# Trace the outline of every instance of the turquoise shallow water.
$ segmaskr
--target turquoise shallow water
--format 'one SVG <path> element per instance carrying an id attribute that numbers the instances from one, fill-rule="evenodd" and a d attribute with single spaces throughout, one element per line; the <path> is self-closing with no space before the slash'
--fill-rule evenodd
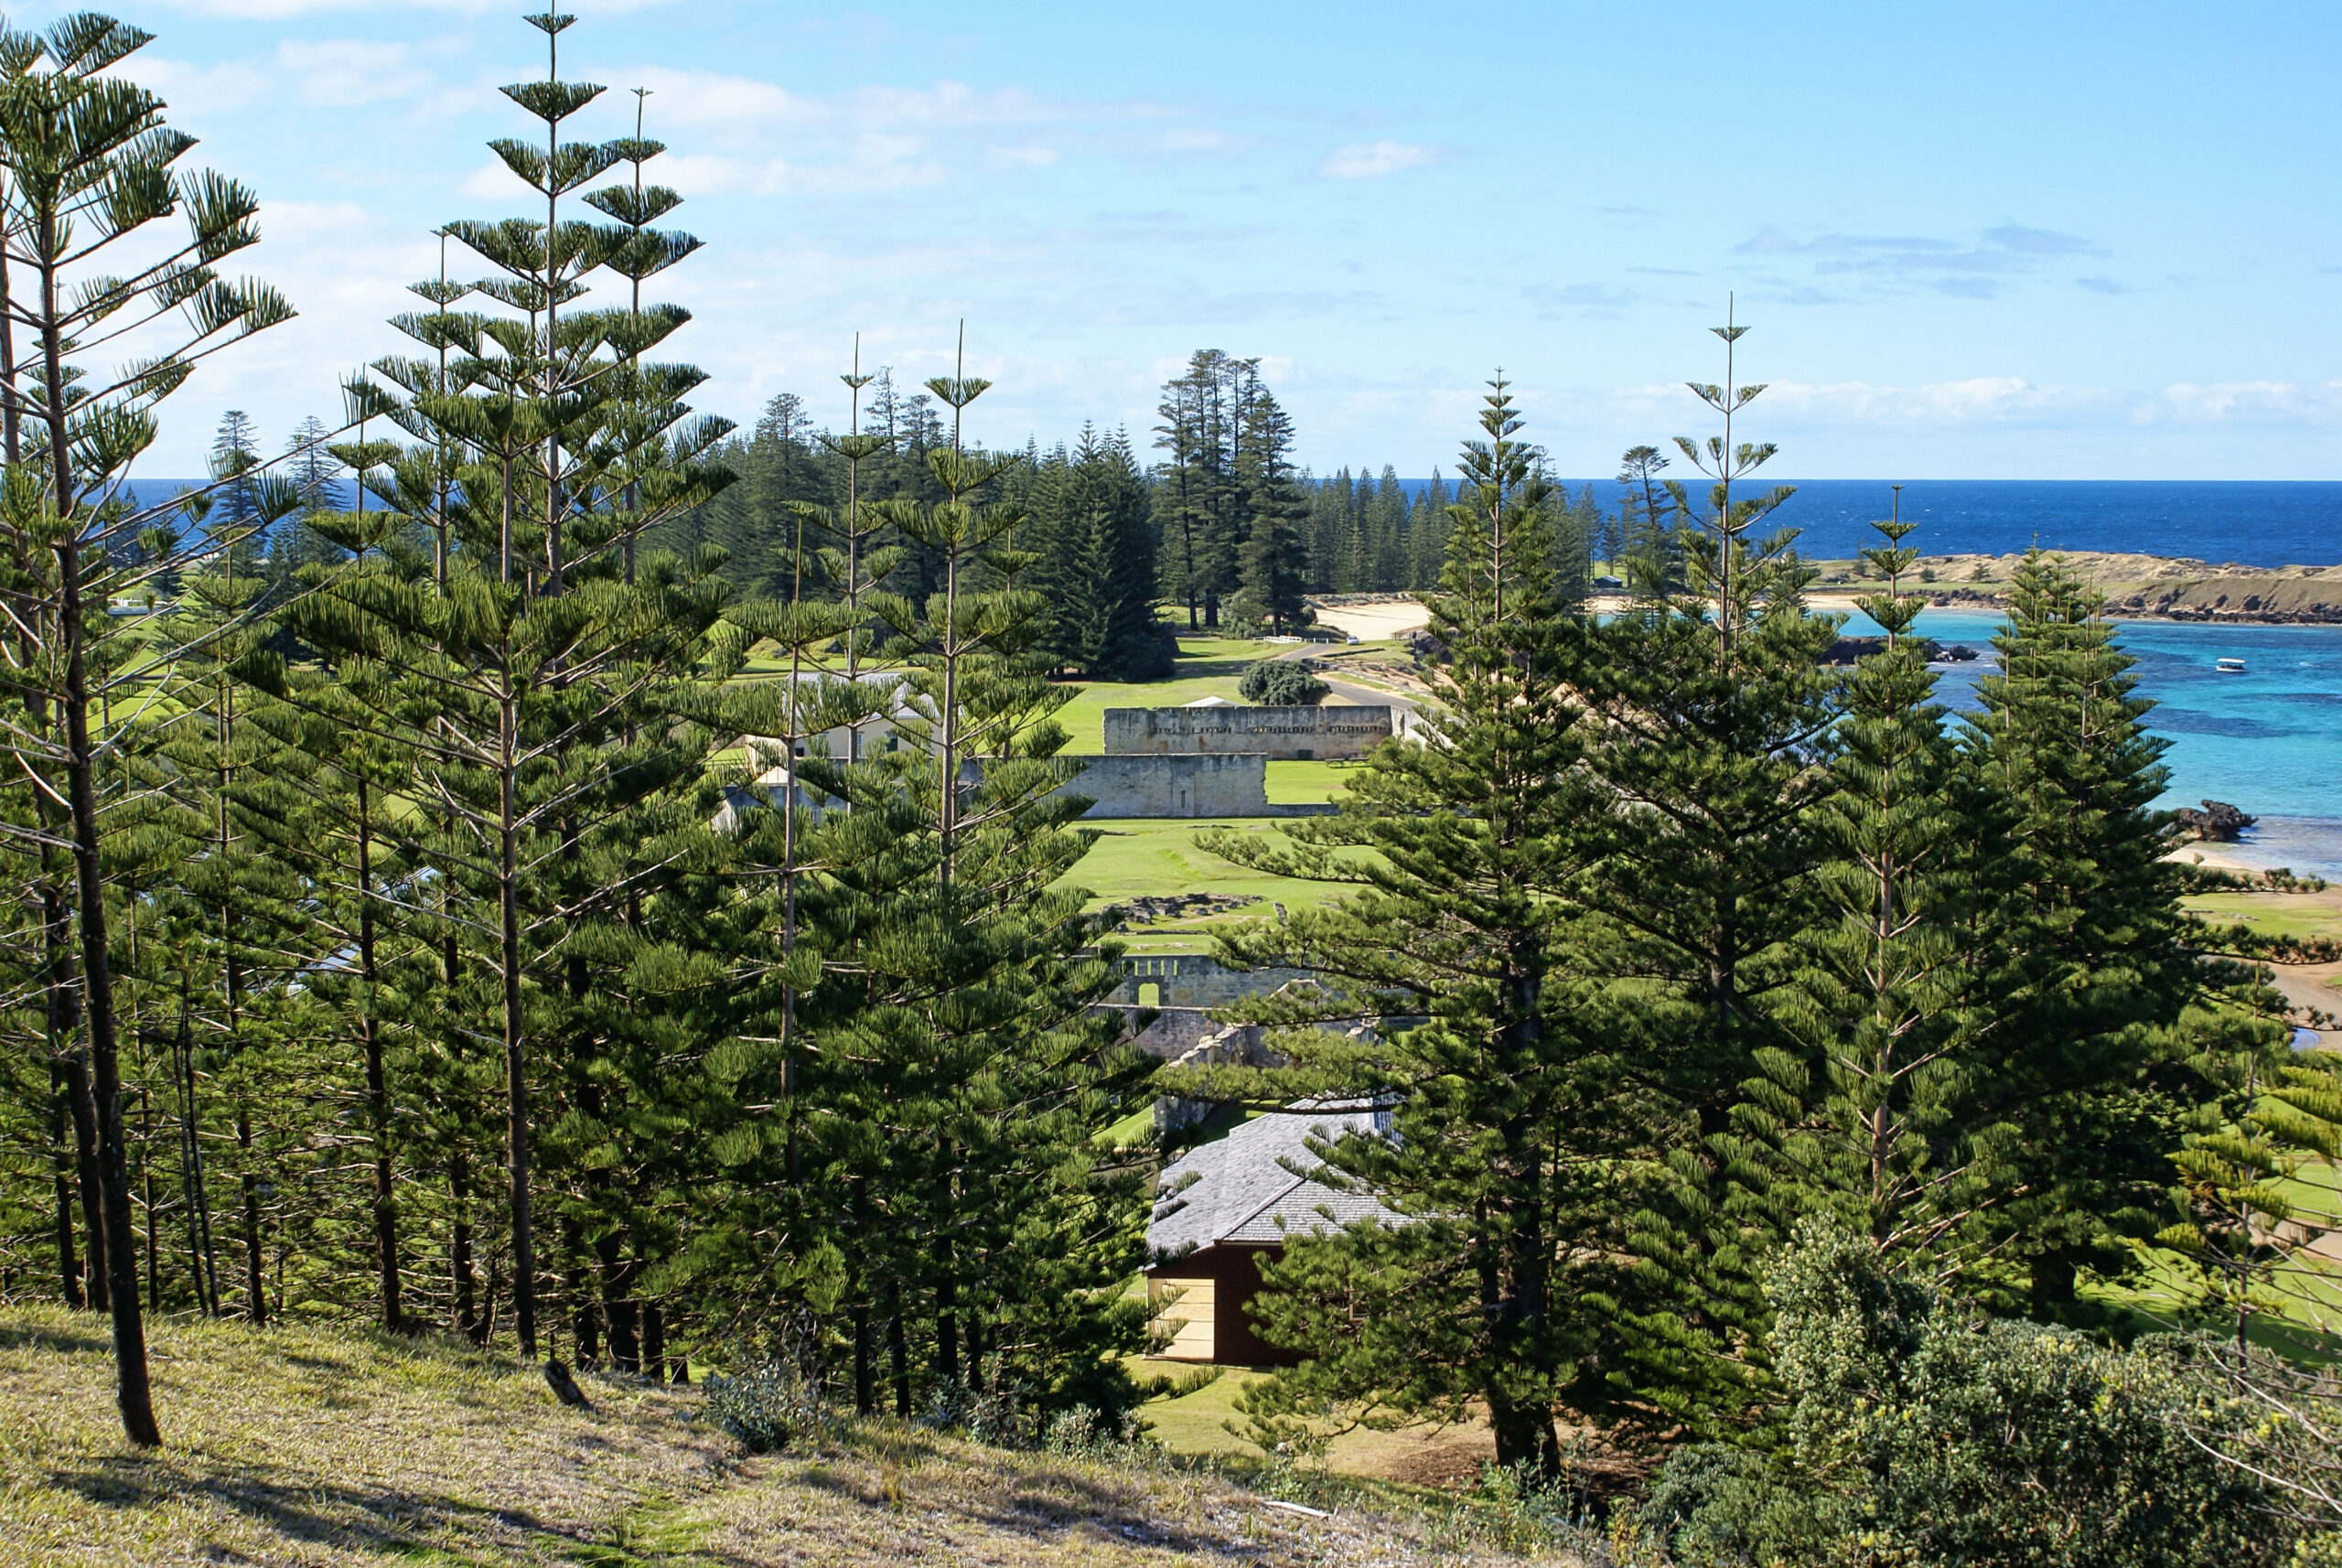
<path id="1" fill-rule="evenodd" d="M 2213 625 L 2180 622 L 2119 622 L 2121 643 L 2136 657 L 2141 693 L 2157 703 L 2148 723 L 2171 744 L 2164 760 L 2172 777 L 2163 804 L 2175 807 L 2210 798 L 2232 802 L 2262 820 L 2241 846 L 2257 858 L 2342 880 L 2342 627 Z M 1919 618 L 1918 630 L 1945 643 L 1964 643 L 1984 650 L 2000 618 L 1989 611 L 1928 610 Z M 1989 665 L 1940 665 L 1943 699 L 1956 708 L 1973 706 L 1975 680 Z M 2219 674 L 2214 662 L 2223 657 L 2245 660 L 2243 674 Z M 1855 617 L 1849 633 L 1875 630 L 1865 618 Z"/>

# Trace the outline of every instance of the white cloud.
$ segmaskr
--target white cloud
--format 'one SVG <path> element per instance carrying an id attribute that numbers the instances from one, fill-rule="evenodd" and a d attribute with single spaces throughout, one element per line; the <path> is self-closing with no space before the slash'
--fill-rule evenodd
<path id="1" fill-rule="evenodd" d="M 350 106 L 405 98 L 427 90 L 436 82 L 433 73 L 413 63 L 409 46 L 355 39 L 338 39 L 306 42 L 287 39 L 279 43 L 274 59 L 280 70 L 295 81 L 300 101 L 311 105 Z"/>
<path id="2" fill-rule="evenodd" d="M 927 87 L 870 86 L 828 95 L 800 94 L 763 80 L 709 71 L 652 68 L 634 72 L 651 91 L 650 114 L 659 122 L 718 134 L 779 129 L 826 136 L 859 134 L 874 125 L 911 134 L 1015 126 L 1069 126 L 1173 118 L 1181 113 L 1168 106 L 1145 101 L 1085 102 L 1043 99 L 1019 87 L 982 90 L 944 79 Z"/>
<path id="3" fill-rule="evenodd" d="M 2302 383 L 2275 381 L 2171 384 L 2151 391 L 2111 387 L 2044 384 L 2016 376 L 1979 376 L 1907 386 L 1855 381 L 1816 383 L 1780 381 L 1769 384 L 1754 410 L 1758 416 L 1797 427 L 1866 429 L 1996 426 L 2005 428 L 2100 428 L 2115 423 L 2171 427 L 2327 428 L 2342 424 L 2342 381 Z M 1615 390 L 1607 402 L 1643 419 L 1692 410 L 1681 388 L 1659 383 Z"/>
<path id="4" fill-rule="evenodd" d="M 1047 99 L 1021 88 L 979 89 L 947 80 L 923 87 L 872 86 L 830 94 L 803 94 L 759 79 L 711 71 L 652 68 L 629 73 L 650 91 L 646 126 L 651 135 L 682 145 L 757 149 L 754 154 L 672 154 L 660 165 L 659 177 L 689 194 L 867 194 L 937 185 L 961 168 L 1043 168 L 1100 145 L 1126 154 L 1200 156 L 1227 150 L 1234 143 L 1223 132 L 1182 123 L 1186 112 L 1151 101 L 1085 102 Z"/>
<path id="5" fill-rule="evenodd" d="M 455 187 L 457 195 L 479 200 L 516 199 L 528 189 L 500 158 L 490 157 L 460 179 Z"/>
<path id="6" fill-rule="evenodd" d="M 1961 424 L 2045 421 L 2105 408 L 2118 400 L 2109 389 L 2038 385 L 2022 377 L 1982 376 L 1908 386 L 1884 385 L 1857 381 L 1826 383 L 1775 382 L 1768 385 L 1759 407 L 1776 414 L 1818 422 L 1868 424 Z"/>
<path id="7" fill-rule="evenodd" d="M 386 8 L 391 0 L 177 0 L 174 8 L 201 16 L 232 20 L 286 20 L 304 16 L 365 13 Z M 483 13 L 492 8 L 486 0 L 397 0 L 401 7 Z"/>
<path id="8" fill-rule="evenodd" d="M 1440 153 L 1433 147 L 1384 138 L 1371 142 L 1349 145 L 1337 149 L 1321 161 L 1315 171 L 1319 177 L 1344 180 L 1378 177 L 1437 162 Z"/>
<path id="9" fill-rule="evenodd" d="M 364 205 L 350 201 L 315 203 L 272 199 L 263 201 L 258 218 L 265 241 L 302 244 L 330 244 L 366 231 L 381 231 L 381 220 Z"/>
<path id="10" fill-rule="evenodd" d="M 2103 253 L 2096 243 L 2077 235 L 2005 222 L 1982 231 L 1973 242 L 1930 235 L 1827 232 L 1799 240 L 1769 226 L 1736 247 L 1738 253 L 1784 263 L 1793 258 L 1806 258 L 1816 275 L 1863 276 L 1926 287 L 1956 297 L 1993 298 L 2004 292 L 2005 277 L 2037 271 L 2057 259 Z"/>
<path id="11" fill-rule="evenodd" d="M 1596 283 L 1582 283 L 1568 285 L 1531 284 L 1521 291 L 1527 298 L 1545 307 L 1543 316 L 1555 318 L 1563 310 L 1574 311 L 1585 318 L 1616 318 L 1641 297 L 1634 291 Z"/>
<path id="12" fill-rule="evenodd" d="M 230 62 L 201 68 L 183 61 L 141 55 L 124 71 L 134 80 L 160 95 L 175 114 L 200 116 L 240 109 L 263 100 L 272 86 L 270 79 L 261 71 L 244 63 Z"/>
<path id="13" fill-rule="evenodd" d="M 2272 380 L 2204 384 L 2171 383 L 2133 409 L 2132 423 L 2144 424 L 2243 424 L 2285 426 L 2328 426 L 2342 423 L 2342 380 L 2303 384 Z"/>

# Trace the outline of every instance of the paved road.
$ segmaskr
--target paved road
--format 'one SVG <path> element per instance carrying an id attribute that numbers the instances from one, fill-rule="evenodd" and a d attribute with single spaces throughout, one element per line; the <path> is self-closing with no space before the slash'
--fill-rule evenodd
<path id="1" fill-rule="evenodd" d="M 1347 703 L 1361 705 L 1387 705 L 1393 709 L 1394 729 L 1402 730 L 1421 711 L 1415 700 L 1387 690 L 1367 686 L 1318 671 L 1314 672 L 1331 693 Z M 1269 657 L 1284 661 L 1297 661 L 1316 657 L 1327 644 L 1303 643 Z"/>

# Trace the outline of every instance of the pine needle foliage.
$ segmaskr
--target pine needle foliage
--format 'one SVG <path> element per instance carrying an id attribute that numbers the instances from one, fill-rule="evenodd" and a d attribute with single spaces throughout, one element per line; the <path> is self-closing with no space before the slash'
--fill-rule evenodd
<path id="1" fill-rule="evenodd" d="M 1500 1464 L 1557 1469 L 1556 1408 L 1600 1402 L 1601 1325 L 1583 1305 L 1594 1283 L 1614 1274 L 1622 1183 L 1596 1133 L 1621 1085 L 1607 1045 L 1577 1027 L 1573 910 L 1553 894 L 1583 868 L 1585 714 L 1570 685 L 1581 637 L 1553 582 L 1549 512 L 1553 497 L 1515 437 L 1523 424 L 1500 377 L 1484 400 L 1480 439 L 1466 445 L 1432 629 L 1448 650 L 1425 744 L 1388 744 L 1372 756 L 1338 818 L 1293 824 L 1290 851 L 1266 851 L 1231 832 L 1203 835 L 1208 848 L 1261 869 L 1358 885 L 1350 897 L 1229 939 L 1228 955 L 1243 963 L 1306 965 L 1317 982 L 1252 1006 L 1247 1015 L 1275 1026 L 1289 1068 L 1204 1070 L 1194 1092 L 1370 1107 L 1386 1113 L 1388 1135 L 1355 1134 L 1316 1151 L 1342 1183 L 1380 1196 L 1388 1218 L 1321 1237 L 1290 1239 L 1285 1261 L 1269 1267 L 1265 1332 L 1310 1355 L 1298 1369 L 1246 1396 L 1256 1428 L 1270 1442 L 1291 1440 L 1326 1401 L 1354 1404 L 1368 1423 L 1458 1418 L 1476 1404 L 1488 1410 Z M 1355 1037 L 1307 1026 L 1363 1016 L 1372 1026 Z"/>
<path id="2" fill-rule="evenodd" d="M 11 843 L 37 861 L 44 917 L 35 965 L 50 974 L 52 1032 L 64 1023 L 64 986 L 76 985 L 86 1058 L 91 1144 L 124 1434 L 141 1446 L 160 1441 L 147 1385 L 124 1106 L 122 1031 L 107 886 L 112 840 L 139 833 L 140 792 L 121 799 L 107 699 L 153 673 L 152 661 L 128 653 L 108 605 L 189 559 L 136 555 L 124 548 L 154 517 L 136 515 L 122 488 L 131 463 L 156 437 L 156 410 L 206 358 L 290 317 L 291 306 L 265 283 L 223 278 L 218 265 L 257 241 L 256 199 L 233 180 L 177 167 L 194 140 L 165 124 L 162 100 L 119 70 L 152 36 L 108 17 L 84 12 L 36 35 L 0 29 L 0 228 L 12 253 L 7 307 L 28 354 L 0 393 L 6 413 L 6 468 L 0 475 L 0 554 L 9 562 L 8 721 L 11 746 L 32 782 L 34 807 Z M 100 360 L 131 333 L 160 349 L 117 368 Z M 70 859 L 74 938 L 70 956 L 62 938 L 60 859 Z M 181 219 L 185 234 L 157 242 L 157 223 Z"/>
<path id="3" fill-rule="evenodd" d="M 1975 836 L 1961 819 L 1956 755 L 1922 640 L 1912 634 L 1919 602 L 1902 589 L 1917 554 L 1903 542 L 1913 526 L 1896 520 L 1875 524 L 1883 541 L 1864 553 L 1887 587 L 1857 602 L 1886 633 L 1883 649 L 1860 659 L 1840 693 L 1827 765 L 1836 788 L 1815 809 L 1827 855 L 1815 878 L 1825 917 L 1801 941 L 1803 962 L 1778 1016 L 1791 1044 L 1760 1047 L 1741 1121 L 1779 1160 L 1780 1195 L 1803 1213 L 1827 1209 L 1888 1257 L 1913 1252 L 1943 1275 L 1955 1273 L 1975 1214 L 2006 1191 L 2004 1160 L 2015 1131 L 1977 1106 L 1988 1093 L 1993 1065 L 1969 940 Z"/>

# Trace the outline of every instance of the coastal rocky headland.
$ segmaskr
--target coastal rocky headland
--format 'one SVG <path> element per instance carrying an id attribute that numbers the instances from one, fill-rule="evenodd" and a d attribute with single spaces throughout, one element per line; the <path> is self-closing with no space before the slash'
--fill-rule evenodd
<path id="1" fill-rule="evenodd" d="M 2074 551 L 2055 553 L 2105 593 L 2109 613 L 2118 617 L 2206 621 L 2342 624 L 2342 565 L 2265 567 L 2135 553 Z M 2012 553 L 1927 556 L 1917 563 L 1920 589 L 1939 607 L 2005 607 L 2007 589 L 2024 557 Z M 1816 585 L 1821 596 L 1870 591 L 1855 562 L 1816 562 L 1822 574 Z"/>

